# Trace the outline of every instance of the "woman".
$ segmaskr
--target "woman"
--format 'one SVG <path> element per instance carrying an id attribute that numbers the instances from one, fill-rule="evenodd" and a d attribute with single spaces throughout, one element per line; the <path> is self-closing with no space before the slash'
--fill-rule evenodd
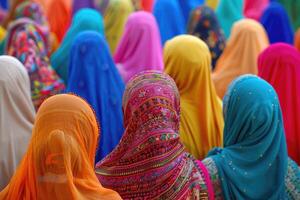
<path id="1" fill-rule="evenodd" d="M 138 73 L 145 70 L 158 70 L 162 71 L 163 69 L 162 50 L 160 37 L 158 28 L 155 19 L 152 14 L 148 13 L 144 11 L 139 11 L 130 15 L 127 22 L 125 26 L 125 31 L 117 49 L 115 54 L 114 59 L 117 64 L 117 67 L 125 83 L 133 76 Z"/>
<path id="2" fill-rule="evenodd" d="M 88 30 L 96 31 L 99 33 L 104 34 L 103 25 L 103 21 L 101 15 L 96 11 L 92 9 L 86 8 L 77 12 L 73 19 L 71 26 L 65 36 L 58 50 L 52 54 L 51 59 L 51 63 L 53 67 L 60 76 L 65 82 L 67 85 L 68 81 L 67 82 L 68 74 L 68 70 L 70 51 L 71 46 L 75 38 L 78 34 L 79 33 Z"/>
<path id="3" fill-rule="evenodd" d="M 259 76 L 269 82 L 275 89 L 279 97 L 280 102 L 283 114 L 284 123 L 288 149 L 289 156 L 299 164 L 300 164 L 300 151 L 299 147 L 300 143 L 300 126 L 299 122 L 300 116 L 300 99 L 298 98 L 300 95 L 300 88 L 296 86 L 300 85 L 300 53 L 293 47 L 289 45 L 282 43 L 279 43 L 272 45 L 260 54 L 258 61 Z"/>
<path id="4" fill-rule="evenodd" d="M 69 82 L 67 91 L 74 93 L 85 99 L 91 105 L 95 112 L 98 120 L 101 126 L 101 139 L 99 142 L 96 154 L 96 162 L 100 161 L 100 160 L 112 151 L 114 147 L 118 144 L 124 130 L 123 126 L 122 109 L 122 97 L 125 86 L 110 55 L 109 50 L 104 38 L 99 33 L 90 31 L 86 31 L 79 34 L 74 41 L 71 51 L 70 57 L 69 76 L 68 78 Z"/>
<path id="5" fill-rule="evenodd" d="M 0 183 L 0 192 L 6 186 L 20 162 L 25 152 L 31 136 L 31 130 L 33 125 L 35 114 L 34 107 L 32 103 L 30 92 L 30 84 L 27 72 L 22 64 L 15 58 L 8 56 L 0 56 L 0 94 L 1 98 L 0 105 L 0 117 L 1 121 L 0 130 L 0 150 L 2 158 L 0 162 L 0 172 L 1 176 Z"/>
<path id="6" fill-rule="evenodd" d="M 290 22 L 290 20 L 285 10 L 280 4 L 276 2 L 272 2 L 265 10 L 260 20 L 261 23 L 267 31 L 269 39 L 271 44 L 279 42 L 284 42 L 289 44 L 293 44 L 294 38 L 294 33 L 293 28 Z"/>
<path id="7" fill-rule="evenodd" d="M 244 10 L 243 8 L 244 15 L 245 17 L 253 19 L 257 21 L 259 21 L 265 9 L 268 5 L 270 0 L 245 0 L 244 5 Z"/>
<path id="8" fill-rule="evenodd" d="M 174 81 L 167 75 L 157 71 L 146 71 L 137 75 L 128 82 L 123 100 L 124 120 L 126 130 L 119 144 L 114 151 L 96 165 L 96 173 L 101 183 L 106 187 L 114 189 L 120 194 L 123 199 L 162 199 L 166 200 L 177 199 L 205 199 L 213 197 L 213 193 L 206 169 L 201 162 L 197 162 L 185 149 L 179 139 L 180 105 L 180 97 Z"/>
<path id="9" fill-rule="evenodd" d="M 251 19 L 244 19 L 235 23 L 232 29 L 232 32 L 225 49 L 223 53 L 216 64 L 216 68 L 213 74 L 213 80 L 216 87 L 217 92 L 220 98 L 223 98 L 227 89 L 228 85 L 237 77 L 244 74 L 257 74 L 257 60 L 259 55 L 269 44 L 268 40 L 267 35 L 263 27 L 257 22 Z"/>
<path id="10" fill-rule="evenodd" d="M 226 44 L 226 40 L 223 32 L 220 26 L 217 18 L 213 10 L 206 6 L 201 6 L 197 8 L 191 13 L 188 25 L 188 33 L 197 37 L 198 37 L 205 42 L 208 46 L 210 50 L 212 59 L 212 69 L 214 69 L 217 61 L 221 55 L 224 49 Z"/>
<path id="11" fill-rule="evenodd" d="M 180 138 L 187 149 L 196 159 L 203 159 L 211 148 L 221 146 L 222 142 L 223 121 L 222 112 L 222 105 L 221 101 L 218 97 L 211 79 L 211 75 L 210 71 L 211 67 L 211 58 L 209 50 L 206 44 L 195 36 L 182 35 L 184 36 L 178 36 L 168 42 L 165 47 L 164 52 L 165 71 L 174 79 L 179 90 L 181 99 L 181 113 Z"/>
<path id="12" fill-rule="evenodd" d="M 114 54 L 117 47 L 124 31 L 125 25 L 129 15 L 133 12 L 134 9 L 131 0 L 111 0 L 105 13 L 104 19 L 105 29 L 105 34 L 112 54 Z"/>
<path id="13" fill-rule="evenodd" d="M 33 129 L 33 134 L 27 151 L 18 169 L 8 185 L 0 194 L 0 199 L 64 199 L 99 199 L 108 200 L 121 199 L 116 192 L 103 188 L 98 181 L 93 168 L 95 152 L 97 146 L 98 130 L 97 122 L 93 111 L 85 101 L 78 97 L 71 95 L 56 95 L 46 100 L 38 111 Z"/>
<path id="14" fill-rule="evenodd" d="M 178 1 L 180 5 L 181 11 L 184 17 L 184 23 L 187 24 L 188 22 L 191 11 L 193 10 L 197 7 L 202 5 L 203 3 L 204 5 L 204 0 L 175 0 Z"/>

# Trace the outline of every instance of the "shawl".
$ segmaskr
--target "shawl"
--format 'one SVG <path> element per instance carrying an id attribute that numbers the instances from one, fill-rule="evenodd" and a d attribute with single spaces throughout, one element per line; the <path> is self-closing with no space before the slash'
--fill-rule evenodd
<path id="1" fill-rule="evenodd" d="M 184 23 L 187 24 L 189 19 L 190 13 L 197 7 L 203 4 L 204 4 L 204 0 L 175 0 L 179 2 L 182 14 L 183 14 L 184 19 Z"/>
<path id="2" fill-rule="evenodd" d="M 68 72 L 70 49 L 73 42 L 78 33 L 88 30 L 91 30 L 96 31 L 102 34 L 103 35 L 104 34 L 103 21 L 101 15 L 96 11 L 92 9 L 86 8 L 84 8 L 77 12 L 73 19 L 72 23 L 62 42 L 60 48 L 52 54 L 51 59 L 51 63 L 53 67 L 65 82 L 67 85 Z"/>
<path id="3" fill-rule="evenodd" d="M 281 109 L 277 95 L 274 89 L 265 81 L 253 75 L 245 75 L 238 78 L 231 84 L 223 101 L 224 105 L 223 111 L 225 120 L 224 135 L 224 149 L 217 148 L 211 151 L 209 155 L 216 162 L 224 196 L 225 199 L 268 199 L 272 200 L 285 199 L 285 178 L 287 171 L 288 160 Z"/>
<path id="4" fill-rule="evenodd" d="M 126 130 L 119 144 L 114 151 L 96 165 L 96 173 L 101 183 L 106 187 L 114 189 L 120 194 L 123 199 L 160 199 L 164 200 L 185 199 L 208 199 L 207 185 L 203 178 L 203 174 L 194 158 L 184 150 L 184 147 L 179 140 L 180 102 L 179 94 L 176 85 L 172 79 L 167 75 L 157 71 L 146 71 L 137 75 L 128 82 L 123 99 L 124 123 Z"/>
<path id="5" fill-rule="evenodd" d="M 96 154 L 96 163 L 104 157 L 113 150 L 113 149 L 119 142 L 124 130 L 123 125 L 122 102 L 122 97 L 125 86 L 112 59 L 105 39 L 98 32 L 87 31 L 78 34 L 71 49 L 69 71 L 69 83 L 67 88 L 67 92 L 75 93 L 86 100 L 92 107 L 100 123 L 101 131 L 101 140 L 99 140 L 98 147 Z"/>
<path id="6" fill-rule="evenodd" d="M 300 18 L 299 14 L 300 10 L 300 2 L 297 0 L 278 0 L 284 7 L 287 12 L 287 13 L 289 16 L 294 29 L 295 30 L 300 27 Z"/>
<path id="7" fill-rule="evenodd" d="M 0 107 L 0 151 L 3 156 L 0 161 L 0 172 L 1 176 L 0 183 L 0 192 L 7 185 L 14 172 L 17 168 L 27 148 L 31 135 L 31 131 L 34 121 L 35 113 L 30 94 L 30 84 L 27 72 L 22 64 L 15 58 L 8 56 L 0 56 L 0 92 L 1 96 Z"/>
<path id="8" fill-rule="evenodd" d="M 213 9 L 214 11 L 216 9 L 218 5 L 220 0 L 206 0 L 206 2 L 205 2 L 207 6 Z"/>
<path id="9" fill-rule="evenodd" d="M 243 9 L 244 15 L 245 17 L 253 19 L 259 21 L 265 9 L 268 5 L 269 4 L 269 0 L 245 0 L 244 5 L 244 11 Z"/>
<path id="10" fill-rule="evenodd" d="M 153 6 L 154 0 L 141 0 L 141 3 L 143 10 L 150 12 L 152 12 L 152 8 Z"/>
<path id="11" fill-rule="evenodd" d="M 72 9 L 73 15 L 79 10 L 83 8 L 93 8 L 95 7 L 94 2 L 95 4 L 94 0 L 73 0 L 73 11 Z"/>
<path id="12" fill-rule="evenodd" d="M 300 125 L 299 121 L 300 117 L 300 88 L 298 87 L 300 84 L 300 53 L 293 47 L 289 45 L 282 43 L 278 43 L 273 45 L 272 45 L 263 52 L 259 57 L 258 63 L 259 71 L 259 76 L 261 77 L 271 84 L 275 89 L 279 97 L 283 115 L 285 130 L 289 156 L 299 164 L 300 164 L 300 151 L 299 147 L 300 143 Z"/>
<path id="13" fill-rule="evenodd" d="M 221 55 L 225 47 L 226 43 L 226 39 L 222 30 L 220 26 L 217 18 L 213 10 L 210 8 L 206 6 L 201 6 L 197 8 L 191 13 L 190 18 L 188 25 L 188 33 L 197 37 L 204 41 L 206 43 L 210 50 L 212 59 L 212 69 L 214 69 L 217 61 Z"/>
<path id="14" fill-rule="evenodd" d="M 139 11 L 130 15 L 127 22 L 125 26 L 125 31 L 114 56 L 114 59 L 117 64 L 118 69 L 125 83 L 133 76 L 138 73 L 145 70 L 158 70 L 162 71 L 163 69 L 162 51 L 160 35 L 156 21 L 153 15 L 147 12 L 143 11 Z"/>
<path id="15" fill-rule="evenodd" d="M 183 143 L 189 152 L 198 159 L 203 159 L 211 148 L 221 146 L 222 142 L 223 121 L 221 100 L 218 97 L 214 86 L 211 79 L 211 58 L 209 50 L 206 44 L 196 37 L 187 35 L 178 36 L 167 42 L 164 51 L 165 70 L 175 81 L 180 93 L 181 103 L 181 111 L 180 138 Z"/>
<path id="16" fill-rule="evenodd" d="M 242 19 L 234 24 L 231 35 L 227 43 L 224 51 L 217 63 L 216 68 L 213 74 L 213 80 L 219 97 L 223 98 L 229 84 L 237 77 L 244 74 L 257 74 L 257 60 L 259 55 L 269 44 L 268 40 L 267 35 L 263 27 L 257 22 L 251 19 Z"/>

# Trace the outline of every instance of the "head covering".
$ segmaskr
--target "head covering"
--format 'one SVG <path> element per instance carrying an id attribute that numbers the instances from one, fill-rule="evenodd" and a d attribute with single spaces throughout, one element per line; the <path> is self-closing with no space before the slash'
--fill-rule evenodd
<path id="1" fill-rule="evenodd" d="M 117 148 L 96 166 L 96 173 L 100 181 L 105 187 L 112 188 L 118 192 L 123 199 L 162 199 L 166 200 L 177 199 L 207 199 L 208 196 L 206 184 L 202 176 L 201 171 L 197 165 L 195 159 L 185 151 L 183 146 L 179 139 L 180 104 L 179 93 L 173 80 L 165 74 L 155 71 L 147 71 L 141 73 L 133 78 L 127 85 L 123 99 L 124 121 L 126 130 Z"/>
<path id="2" fill-rule="evenodd" d="M 216 10 L 216 14 L 222 28 L 225 34 L 226 38 L 229 38 L 231 29 L 234 23 L 239 20 L 243 18 L 243 0 L 220 0 L 220 2 Z"/>
<path id="3" fill-rule="evenodd" d="M 293 29 L 288 16 L 285 10 L 280 4 L 276 2 L 272 2 L 265 10 L 262 16 L 260 21 L 267 31 L 270 42 L 270 43 L 283 42 L 291 44 L 293 44 L 294 36 L 294 34 Z"/>
<path id="4" fill-rule="evenodd" d="M 257 74 L 257 59 L 259 55 L 269 44 L 268 40 L 267 35 L 263 27 L 257 22 L 251 19 L 242 19 L 234 24 L 231 35 L 224 51 L 217 63 L 215 71 L 213 75 L 213 80 L 215 84 L 217 92 L 219 97 L 223 98 L 229 84 L 237 77 L 244 74 Z"/>
<path id="5" fill-rule="evenodd" d="M 132 13 L 134 9 L 131 0 L 111 0 L 105 13 L 104 19 L 105 29 L 105 33 L 107 41 L 110 47 L 111 52 L 114 53 L 121 38 L 124 31 L 125 26 L 128 16 Z"/>
<path id="6" fill-rule="evenodd" d="M 118 144 L 124 130 L 123 125 L 122 102 L 122 97 L 125 86 L 110 55 L 109 50 L 104 38 L 98 32 L 87 31 L 79 34 L 74 41 L 72 48 L 70 57 L 69 76 L 69 82 L 67 91 L 74 93 L 85 99 L 91 105 L 95 112 L 101 128 L 101 137 L 96 154 L 96 162 L 100 161 L 105 156 L 112 151 L 114 147 Z"/>
<path id="7" fill-rule="evenodd" d="M 8 183 L 14 172 L 17 168 L 27 148 L 31 135 L 31 131 L 34 120 L 35 114 L 34 108 L 31 99 L 29 78 L 23 65 L 15 58 L 8 56 L 0 56 L 0 92 L 1 96 L 0 107 L 0 151 L 2 155 L 0 162 L 0 172 L 1 176 L 0 183 L 0 190 L 2 190 Z"/>
<path id="8" fill-rule="evenodd" d="M 224 199 L 232 199 L 233 196 L 236 199 L 285 199 L 285 177 L 287 170 L 287 155 L 282 116 L 278 98 L 272 86 L 263 80 L 253 75 L 248 75 L 237 78 L 231 85 L 224 99 L 224 107 L 223 109 L 225 122 L 224 135 L 224 149 L 214 149 L 210 154 L 217 165 L 219 177 L 220 175 Z"/>
<path id="9" fill-rule="evenodd" d="M 300 10 L 300 2 L 297 0 L 278 0 L 285 8 L 289 16 L 293 26 L 294 30 L 298 30 L 296 29 L 300 27 L 300 18 L 299 14 Z"/>
<path id="10" fill-rule="evenodd" d="M 100 11 L 102 14 L 103 15 L 105 15 L 106 9 L 110 1 L 111 0 L 94 0 L 94 4 L 96 9 Z"/>
<path id="11" fill-rule="evenodd" d="M 165 44 L 166 41 L 178 35 L 183 34 L 186 32 L 186 26 L 184 17 L 181 11 L 180 5 L 177 0 L 156 0 L 154 5 L 153 12 L 159 27 L 161 36 L 162 44 Z"/>
<path id="12" fill-rule="evenodd" d="M 0 0 L 0 4 L 1 8 L 7 10 L 9 5 L 7 4 L 9 3 L 8 0 Z"/>
<path id="13" fill-rule="evenodd" d="M 300 26 L 299 28 L 295 34 L 294 41 L 294 46 L 298 49 L 296 50 L 300 51 Z"/>
<path id="14" fill-rule="evenodd" d="M 184 36 L 178 36 L 167 42 L 164 51 L 165 70 L 175 81 L 179 90 L 181 99 L 181 113 L 180 136 L 181 140 L 189 152 L 198 159 L 204 158 L 210 149 L 214 147 L 221 146 L 222 142 L 223 121 L 222 112 L 222 107 L 221 102 L 217 95 L 213 84 L 211 80 L 210 67 L 211 69 L 211 58 L 209 50 L 206 44 L 195 36 L 182 35 Z"/>
<path id="15" fill-rule="evenodd" d="M 24 65 L 29 75 L 31 84 L 31 93 L 33 102 L 36 110 L 46 98 L 52 95 L 60 93 L 65 87 L 63 82 L 57 75 L 50 65 L 48 55 L 48 50 L 45 45 L 46 40 L 41 31 L 31 20 L 27 20 L 23 18 L 16 21 L 9 28 L 5 51 L 7 55 L 13 56 L 19 59 Z"/>
<path id="16" fill-rule="evenodd" d="M 211 8 L 215 10 L 216 9 L 218 5 L 220 0 L 206 0 L 206 5 Z"/>
<path id="17" fill-rule="evenodd" d="M 130 15 L 127 22 L 125 27 L 125 31 L 114 56 L 115 62 L 119 64 L 117 66 L 125 82 L 127 82 L 134 75 L 142 71 L 147 70 L 163 70 L 162 50 L 160 36 L 156 21 L 152 14 L 144 11 L 139 11 Z"/>
<path id="18" fill-rule="evenodd" d="M 204 0 L 175 0 L 179 2 L 182 14 L 183 14 L 185 20 L 184 23 L 187 24 L 189 19 L 190 14 L 192 10 L 201 5 L 204 4 Z"/>
<path id="19" fill-rule="evenodd" d="M 258 22 L 265 9 L 268 6 L 269 2 L 269 0 L 245 0 L 244 5 L 244 11 L 243 9 L 244 15 L 245 17 L 257 20 Z"/>
<path id="20" fill-rule="evenodd" d="M 205 42 L 208 46 L 210 50 L 212 59 L 212 68 L 214 69 L 217 61 L 221 55 L 224 49 L 226 44 L 226 40 L 223 32 L 220 26 L 217 18 L 213 10 L 206 6 L 201 6 L 197 8 L 191 13 L 190 19 L 188 25 L 188 33 L 193 35 L 199 38 Z"/>
<path id="21" fill-rule="evenodd" d="M 154 0 L 141 0 L 141 5 L 142 3 L 143 10 L 150 12 L 152 12 L 152 8 L 153 6 Z"/>
<path id="22" fill-rule="evenodd" d="M 102 34 L 103 35 L 104 34 L 103 25 L 103 21 L 101 15 L 95 10 L 87 8 L 84 8 L 77 12 L 73 19 L 72 23 L 58 50 L 52 54 L 51 59 L 51 63 L 53 67 L 67 84 L 68 72 L 69 59 L 71 44 L 72 46 L 73 41 L 77 35 L 79 33 L 83 31 L 90 30 L 96 31 Z"/>
<path id="23" fill-rule="evenodd" d="M 300 151 L 299 147 L 300 143 L 300 126 L 299 122 L 300 116 L 300 86 L 300 65 L 300 53 L 293 47 L 289 45 L 283 43 L 279 43 L 271 46 L 264 51 L 259 57 L 258 63 L 259 69 L 259 76 L 269 82 L 275 89 L 279 97 L 280 102 L 283 114 L 284 123 L 289 155 L 291 158 L 300 164 Z"/>
<path id="24" fill-rule="evenodd" d="M 73 14 L 74 14 L 79 10 L 83 8 L 93 8 L 95 7 L 94 2 L 95 4 L 94 0 L 73 0 Z"/>
<path id="25" fill-rule="evenodd" d="M 97 144 L 98 134 L 98 128 L 96 119 L 92 110 L 86 102 L 80 98 L 73 95 L 56 95 L 46 100 L 41 107 L 37 114 L 33 130 L 33 134 L 27 151 L 21 164 L 6 189 L 0 193 L 0 199 L 29 199 L 33 200 L 40 199 L 101 199 L 106 200 L 121 199 L 116 192 L 103 188 L 97 179 L 93 169 L 94 157 Z"/>

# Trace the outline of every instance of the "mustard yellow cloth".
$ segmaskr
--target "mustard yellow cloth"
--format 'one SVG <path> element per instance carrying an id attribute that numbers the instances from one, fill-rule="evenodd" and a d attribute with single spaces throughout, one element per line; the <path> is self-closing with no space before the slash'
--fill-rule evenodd
<path id="1" fill-rule="evenodd" d="M 5 38 L 6 34 L 6 30 L 1 26 L 0 27 L 0 42 L 2 42 Z"/>
<path id="2" fill-rule="evenodd" d="M 166 43 L 164 51 L 165 70 L 175 81 L 179 90 L 181 98 L 181 112 L 180 135 L 181 139 L 188 151 L 198 159 L 203 159 L 211 148 L 221 146 L 222 142 L 222 135 L 224 124 L 222 113 L 222 105 L 221 101 L 218 97 L 211 79 L 211 75 L 210 71 L 211 67 L 211 57 L 210 52 L 206 44 L 197 37 L 185 35 L 181 35 L 174 38 Z"/>
<path id="3" fill-rule="evenodd" d="M 215 10 L 217 7 L 219 3 L 219 0 L 206 0 L 206 5 L 210 7 Z"/>

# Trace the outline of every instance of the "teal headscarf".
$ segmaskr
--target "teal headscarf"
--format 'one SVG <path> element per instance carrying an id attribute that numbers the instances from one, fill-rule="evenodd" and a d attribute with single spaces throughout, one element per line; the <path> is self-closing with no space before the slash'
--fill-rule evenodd
<path id="1" fill-rule="evenodd" d="M 104 35 L 104 31 L 103 20 L 102 16 L 95 10 L 87 8 L 86 8 L 79 10 L 74 17 L 72 23 L 61 44 L 61 45 L 57 51 L 52 54 L 51 59 L 51 63 L 53 67 L 60 76 L 65 82 L 67 85 L 68 71 L 70 51 L 72 44 L 74 40 L 78 34 L 84 31 L 95 31 L 101 34 L 102 35 Z"/>
<path id="2" fill-rule="evenodd" d="M 225 121 L 224 134 L 224 149 L 219 148 L 212 150 L 209 154 L 216 163 L 221 181 L 223 192 L 225 199 L 236 199 L 240 200 L 247 199 L 255 199 L 259 200 L 266 199 L 271 200 L 285 199 L 285 176 L 287 172 L 287 164 L 288 158 L 285 139 L 283 122 L 281 110 L 278 98 L 276 93 L 270 84 L 254 75 L 244 75 L 235 80 L 230 86 L 224 99 L 224 107 L 223 112 Z"/>
<path id="3" fill-rule="evenodd" d="M 227 39 L 229 38 L 231 30 L 232 25 L 237 21 L 243 18 L 243 0 L 220 0 L 220 2 L 216 10 L 216 14 L 218 18 L 218 20 L 224 32 Z"/>

